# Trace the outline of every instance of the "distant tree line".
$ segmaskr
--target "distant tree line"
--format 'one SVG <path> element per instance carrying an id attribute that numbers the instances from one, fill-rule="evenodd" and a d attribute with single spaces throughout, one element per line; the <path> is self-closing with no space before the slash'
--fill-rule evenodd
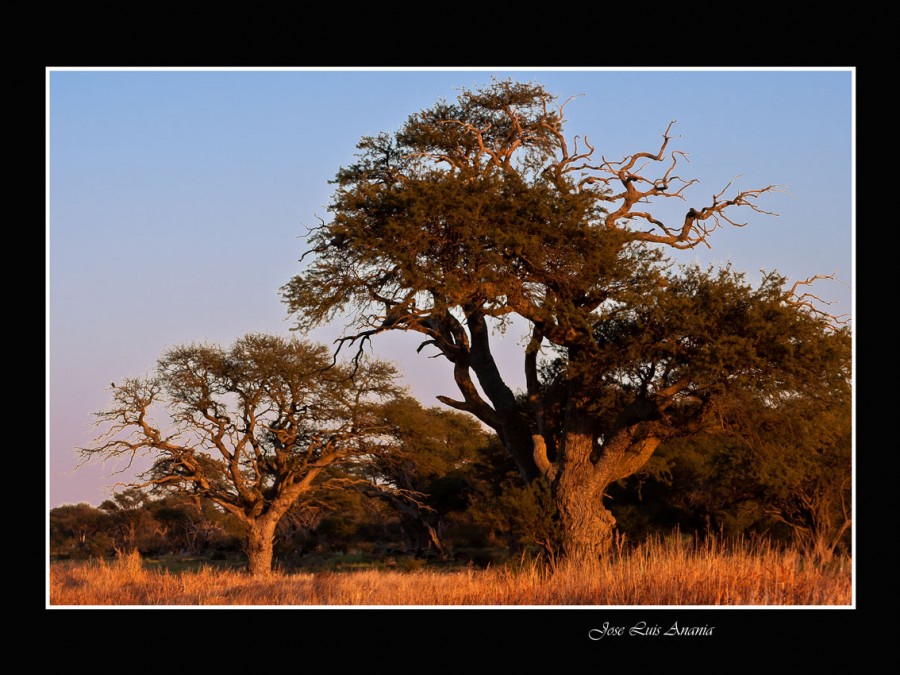
<path id="1" fill-rule="evenodd" d="M 417 558 L 483 565 L 525 555 L 551 559 L 559 555 L 562 533 L 545 482 L 525 482 L 496 438 L 485 432 L 470 416 L 440 408 L 427 408 L 402 394 L 381 405 L 397 442 L 334 467 L 279 520 L 273 539 L 273 558 L 282 569 L 314 567 L 335 559 L 379 561 Z M 797 546 L 821 562 L 850 550 L 851 425 L 849 405 L 838 399 L 791 399 L 776 404 L 744 397 L 722 413 L 731 420 L 730 431 L 713 429 L 663 444 L 643 472 L 610 486 L 608 503 L 627 542 L 677 530 L 686 536 L 726 535 L 764 536 L 787 545 Z M 246 523 L 207 497 L 182 493 L 161 494 L 159 490 L 129 488 L 96 507 L 85 503 L 55 507 L 50 511 L 50 555 L 54 560 L 112 556 L 118 551 L 135 549 L 147 556 L 186 556 L 211 560 L 244 560 L 247 552 Z"/>

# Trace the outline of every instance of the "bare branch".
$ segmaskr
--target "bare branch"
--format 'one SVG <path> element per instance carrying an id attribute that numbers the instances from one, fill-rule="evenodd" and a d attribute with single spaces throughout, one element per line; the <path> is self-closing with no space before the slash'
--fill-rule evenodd
<path id="1" fill-rule="evenodd" d="M 687 180 L 674 173 L 680 160 L 688 161 L 687 155 L 678 149 L 667 153 L 674 121 L 666 127 L 661 145 L 656 152 L 637 152 L 615 162 L 602 157 L 600 166 L 567 167 L 566 171 L 577 168 L 585 172 L 576 185 L 579 190 L 598 184 L 608 188 L 618 185 L 620 189 L 614 193 L 597 194 L 598 199 L 615 205 L 604 218 L 607 228 L 625 230 L 627 221 L 637 218 L 651 223 L 657 230 L 629 231 L 634 240 L 663 244 L 679 249 L 689 249 L 701 244 L 708 246 L 708 236 L 724 224 L 741 227 L 747 224 L 733 220 L 727 209 L 746 207 L 755 212 L 767 215 L 777 215 L 760 207 L 756 201 L 762 194 L 781 189 L 775 185 L 740 192 L 730 199 L 722 199 L 736 179 L 730 180 L 721 191 L 713 195 L 710 204 L 702 208 L 690 208 L 680 226 L 667 225 L 647 210 L 636 211 L 632 208 L 637 204 L 650 204 L 653 197 L 685 199 L 685 189 L 697 183 L 696 179 Z M 653 163 L 665 161 L 669 163 L 662 176 L 652 177 L 644 173 Z M 571 161 L 565 154 L 557 168 L 558 172 Z"/>
<path id="2" fill-rule="evenodd" d="M 808 291 L 798 292 L 799 287 L 811 287 L 816 281 L 827 280 L 838 281 L 847 285 L 846 283 L 836 278 L 837 271 L 829 275 L 817 274 L 802 280 L 795 281 L 785 296 L 788 303 L 803 309 L 813 315 L 828 320 L 833 328 L 849 325 L 850 317 L 848 313 L 836 315 L 824 310 L 821 305 L 829 306 L 837 303 L 833 301 L 826 301 L 819 296 Z"/>

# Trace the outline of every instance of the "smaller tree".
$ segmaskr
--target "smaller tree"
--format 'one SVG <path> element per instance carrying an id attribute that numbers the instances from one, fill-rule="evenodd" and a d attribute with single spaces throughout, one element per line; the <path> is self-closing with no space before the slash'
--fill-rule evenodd
<path id="1" fill-rule="evenodd" d="M 109 515 L 117 531 L 117 544 L 128 550 L 143 550 L 145 543 L 156 533 L 155 521 L 148 507 L 149 505 L 146 494 L 137 488 L 130 488 L 114 495 L 112 499 L 103 501 L 99 508 Z"/>
<path id="2" fill-rule="evenodd" d="M 821 562 L 829 562 L 852 525 L 852 429 L 849 385 L 839 386 L 812 396 L 798 396 L 776 405 L 744 406 L 744 423 L 752 426 L 752 430 L 745 430 L 733 453 L 724 458 L 723 473 L 752 491 L 761 504 L 766 515 L 789 528 L 796 543 L 807 553 Z"/>
<path id="3" fill-rule="evenodd" d="M 643 515 L 654 520 L 652 526 L 664 528 L 678 524 L 683 530 L 714 529 L 730 534 L 746 532 L 766 532 L 790 539 L 808 555 L 827 563 L 841 544 L 846 544 L 852 521 L 852 435 L 849 343 L 841 341 L 842 347 L 835 356 L 844 363 L 824 368 L 821 375 L 777 394 L 761 392 L 752 388 L 733 391 L 718 402 L 716 420 L 697 435 L 671 439 L 660 448 L 656 476 L 648 470 L 644 486 L 634 477 L 612 495 L 620 509 L 626 503 L 644 502 Z"/>
<path id="4" fill-rule="evenodd" d="M 488 435 L 474 419 L 464 414 L 435 407 L 425 409 L 413 398 L 399 397 L 386 403 L 382 409 L 388 433 L 381 444 L 372 447 L 370 453 L 357 469 L 370 479 L 364 490 L 367 494 L 384 500 L 399 515 L 408 549 L 418 555 L 433 552 L 442 557 L 446 555 L 444 540 L 447 515 L 452 512 L 464 510 L 468 504 L 467 492 L 473 489 L 472 465 L 479 451 L 488 443 Z"/>
<path id="5" fill-rule="evenodd" d="M 113 550 L 114 541 L 111 535 L 113 525 L 109 514 L 86 503 L 60 505 L 50 510 L 49 517 L 50 551 L 51 557 L 70 558 L 83 558 L 95 555 L 105 555 Z"/>
<path id="6" fill-rule="evenodd" d="M 96 414 L 103 432 L 91 446 L 79 450 L 85 457 L 116 458 L 150 454 L 154 460 L 150 469 L 128 486 L 186 493 L 209 500 L 238 518 L 246 529 L 248 562 L 251 575 L 270 573 L 275 529 L 281 519 L 302 495 L 316 488 L 328 467 L 359 452 L 366 445 L 359 440 L 383 430 L 372 406 L 383 396 L 394 392 L 394 369 L 383 362 L 358 362 L 354 367 L 335 365 L 326 347 L 299 340 L 252 333 L 239 339 L 228 349 L 213 345 L 185 345 L 168 350 L 159 360 L 152 376 L 128 379 L 113 388 L 113 404 Z M 166 430 L 156 418 L 163 407 L 169 421 Z"/>

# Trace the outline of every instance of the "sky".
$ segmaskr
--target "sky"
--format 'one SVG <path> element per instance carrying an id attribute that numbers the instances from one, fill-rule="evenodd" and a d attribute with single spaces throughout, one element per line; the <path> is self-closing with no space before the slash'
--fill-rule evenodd
<path id="1" fill-rule="evenodd" d="M 607 160 L 644 150 L 656 152 L 668 122 L 677 119 L 670 148 L 689 153 L 682 175 L 700 179 L 677 210 L 704 205 L 736 175 L 740 190 L 778 184 L 783 190 L 764 197 L 759 206 L 779 216 L 742 213 L 747 226 L 715 232 L 711 248 L 679 253 L 677 261 L 719 265 L 730 263 L 756 282 L 762 270 L 777 270 L 791 280 L 835 272 L 837 281 L 819 282 L 817 292 L 836 314 L 852 313 L 854 271 L 853 168 L 853 74 L 851 70 L 401 70 L 47 70 L 47 281 L 47 486 L 49 507 L 78 502 L 97 504 L 110 497 L 113 484 L 131 479 L 133 473 L 122 465 L 89 463 L 79 467 L 75 448 L 88 445 L 97 433 L 92 414 L 109 403 L 111 381 L 145 374 L 168 347 L 205 340 L 226 345 L 250 331 L 290 335 L 291 322 L 277 290 L 299 271 L 306 229 L 326 217 L 336 171 L 353 160 L 357 141 L 363 136 L 396 131 L 411 114 L 496 78 L 538 82 L 563 100 L 576 96 L 567 106 L 567 134 L 585 136 Z M 420 340 L 409 334 L 377 336 L 373 354 L 398 363 L 413 394 L 426 405 L 436 405 L 435 395 L 456 395 L 448 362 L 414 353 Z M 502 372 L 513 386 L 524 387 L 517 331 L 512 329 L 495 352 Z M 343 326 L 333 325 L 313 332 L 311 339 L 331 343 Z"/>

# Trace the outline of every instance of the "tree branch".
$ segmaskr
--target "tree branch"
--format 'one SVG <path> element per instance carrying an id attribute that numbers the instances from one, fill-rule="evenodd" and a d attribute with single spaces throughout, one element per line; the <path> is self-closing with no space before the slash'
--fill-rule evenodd
<path id="1" fill-rule="evenodd" d="M 803 309 L 812 315 L 828 320 L 833 328 L 849 325 L 849 313 L 835 315 L 824 310 L 819 305 L 829 306 L 836 303 L 823 300 L 820 296 L 807 291 L 798 294 L 798 288 L 802 286 L 811 286 L 816 282 L 822 280 L 831 280 L 836 281 L 836 272 L 829 275 L 818 274 L 802 280 L 796 280 L 785 296 L 788 303 Z"/>

